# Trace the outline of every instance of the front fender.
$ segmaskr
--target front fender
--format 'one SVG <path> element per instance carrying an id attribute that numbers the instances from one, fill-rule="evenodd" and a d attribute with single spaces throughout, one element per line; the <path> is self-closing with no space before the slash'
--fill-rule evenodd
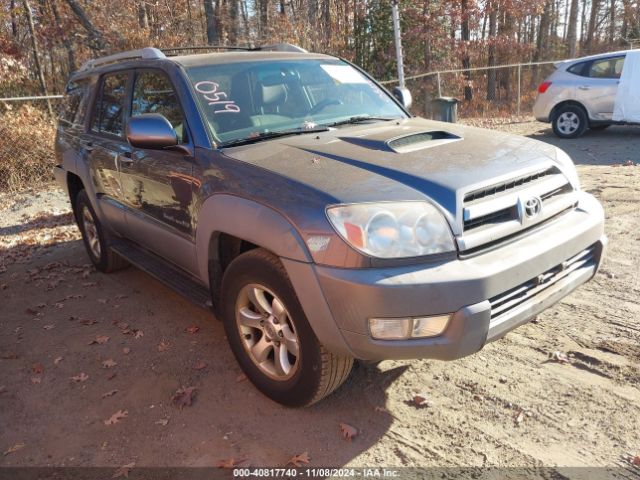
<path id="1" fill-rule="evenodd" d="M 209 285 L 208 270 L 210 240 L 215 233 L 225 233 L 267 249 L 279 257 L 308 263 L 312 261 L 306 246 L 298 232 L 284 216 L 271 208 L 249 199 L 227 194 L 214 194 L 205 201 L 200 210 L 196 235 L 196 245 L 199 275 L 202 281 Z"/>

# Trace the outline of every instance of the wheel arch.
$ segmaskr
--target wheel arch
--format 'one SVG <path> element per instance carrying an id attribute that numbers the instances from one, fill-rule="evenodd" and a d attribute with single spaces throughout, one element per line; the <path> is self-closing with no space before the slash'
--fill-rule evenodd
<path id="1" fill-rule="evenodd" d="M 550 123 L 551 122 L 555 121 L 556 116 L 561 108 L 567 106 L 574 106 L 582 109 L 586 116 L 588 121 L 592 120 L 591 119 L 588 109 L 580 102 L 576 100 L 564 100 L 554 106 L 549 116 Z"/>

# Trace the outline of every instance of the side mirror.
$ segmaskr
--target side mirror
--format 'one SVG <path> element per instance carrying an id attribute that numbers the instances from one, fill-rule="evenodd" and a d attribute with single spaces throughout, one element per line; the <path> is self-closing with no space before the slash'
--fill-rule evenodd
<path id="1" fill-rule="evenodd" d="M 168 120 L 161 114 L 149 113 L 130 118 L 126 128 L 126 138 L 133 147 L 147 149 L 159 149 L 176 146 L 178 142 L 177 134 Z"/>
<path id="2" fill-rule="evenodd" d="M 395 87 L 392 92 L 393 96 L 407 109 L 410 109 L 412 105 L 412 97 L 411 93 L 407 88 L 403 87 Z"/>

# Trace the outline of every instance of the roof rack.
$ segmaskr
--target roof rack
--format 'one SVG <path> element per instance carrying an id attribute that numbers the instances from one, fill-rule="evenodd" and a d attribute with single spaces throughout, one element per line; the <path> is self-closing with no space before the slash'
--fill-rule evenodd
<path id="1" fill-rule="evenodd" d="M 163 52 L 156 48 L 148 47 L 140 49 L 122 52 L 107 56 L 87 61 L 81 67 L 79 71 L 82 71 L 125 60 L 134 59 L 165 59 L 166 57 Z"/>
<path id="2" fill-rule="evenodd" d="M 267 45 L 254 47 L 248 46 L 209 45 L 202 45 L 178 47 L 167 48 L 163 48 L 162 52 L 170 54 L 175 54 L 179 52 L 194 50 L 233 50 L 256 51 L 274 51 L 289 52 L 306 53 L 308 51 L 298 46 L 287 43 L 278 43 L 280 44 Z"/>
<path id="3" fill-rule="evenodd" d="M 288 52 L 307 53 L 307 50 L 295 45 L 287 43 L 275 44 L 255 47 L 245 46 L 232 46 L 216 45 L 173 47 L 160 50 L 160 49 L 149 47 L 136 50 L 126 51 L 103 57 L 90 60 L 84 63 L 78 71 L 83 71 L 126 60 L 135 59 L 167 59 L 166 53 L 175 55 L 177 52 L 193 50 L 233 50 L 256 51 L 271 51 Z"/>

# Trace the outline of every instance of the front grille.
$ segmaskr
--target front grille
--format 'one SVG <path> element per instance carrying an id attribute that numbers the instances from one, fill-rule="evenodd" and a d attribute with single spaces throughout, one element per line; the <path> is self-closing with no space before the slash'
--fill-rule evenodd
<path id="1" fill-rule="evenodd" d="M 519 187 L 549 175 L 561 173 L 556 167 L 550 167 L 550 168 L 527 175 L 515 178 L 505 182 L 474 191 L 465 195 L 464 202 L 466 203 L 474 201 Z"/>
<path id="2" fill-rule="evenodd" d="M 570 211 L 577 202 L 577 193 L 567 179 L 556 166 L 549 166 L 515 178 L 475 190 L 464 195 L 461 226 L 462 234 L 457 237 L 459 250 L 462 255 L 479 250 L 484 246 L 505 240 L 546 222 L 557 216 Z M 526 202 L 540 199 L 541 210 L 533 215 L 526 214 L 525 209 Z"/>
<path id="3" fill-rule="evenodd" d="M 490 299 L 491 311 L 491 322 L 495 321 L 526 302 L 532 301 L 539 295 L 562 279 L 581 269 L 594 267 L 596 264 L 596 247 L 594 245 L 536 277 Z"/>

